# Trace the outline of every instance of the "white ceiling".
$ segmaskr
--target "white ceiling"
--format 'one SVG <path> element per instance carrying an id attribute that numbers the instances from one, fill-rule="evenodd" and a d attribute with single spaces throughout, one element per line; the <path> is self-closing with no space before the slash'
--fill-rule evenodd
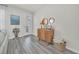
<path id="1" fill-rule="evenodd" d="M 26 10 L 34 13 L 35 12 L 39 10 L 39 9 L 44 7 L 46 5 L 42 4 L 11 4 L 11 6 L 13 6 Z"/>

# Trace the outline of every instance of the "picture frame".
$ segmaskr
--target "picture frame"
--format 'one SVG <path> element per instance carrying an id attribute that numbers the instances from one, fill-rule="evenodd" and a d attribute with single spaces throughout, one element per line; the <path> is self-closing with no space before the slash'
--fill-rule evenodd
<path id="1" fill-rule="evenodd" d="M 10 18 L 10 24 L 13 25 L 20 25 L 20 16 L 15 15 L 11 15 Z"/>

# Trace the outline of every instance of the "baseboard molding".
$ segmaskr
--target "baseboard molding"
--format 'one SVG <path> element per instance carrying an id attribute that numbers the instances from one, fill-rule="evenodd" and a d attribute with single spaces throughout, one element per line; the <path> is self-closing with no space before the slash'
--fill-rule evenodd
<path id="1" fill-rule="evenodd" d="M 19 35 L 19 37 L 22 37 L 28 35 L 36 35 L 33 33 L 25 33 L 27 34 Z M 13 39 L 14 37 L 15 36 L 11 36 L 10 38 L 9 36 L 9 39 Z"/>
<path id="2" fill-rule="evenodd" d="M 75 53 L 79 54 L 79 51 L 71 48 L 69 47 L 65 47 L 69 50 L 70 50 Z"/>

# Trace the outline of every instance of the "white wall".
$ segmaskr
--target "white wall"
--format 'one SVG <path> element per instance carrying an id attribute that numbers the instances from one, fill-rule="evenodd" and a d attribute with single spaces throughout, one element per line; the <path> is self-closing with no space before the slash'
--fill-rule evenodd
<path id="1" fill-rule="evenodd" d="M 27 24 L 26 26 L 27 20 L 27 16 L 30 16 L 32 19 L 32 13 L 31 13 L 27 11 L 25 11 L 21 9 L 11 6 L 7 6 L 9 7 L 6 7 L 6 30 L 8 30 L 9 35 L 10 33 L 9 37 L 12 38 L 14 37 L 13 31 L 12 33 L 13 28 L 18 27 L 16 28 L 20 28 L 20 31 L 19 36 L 25 35 L 26 33 L 26 28 Z M 11 15 L 15 15 L 20 16 L 20 25 L 11 25 L 10 22 L 10 17 Z"/>
<path id="2" fill-rule="evenodd" d="M 79 43 L 79 25 L 78 27 L 79 23 L 79 5 L 47 5 L 43 8 L 42 8 L 34 14 L 34 22 L 33 20 L 34 24 L 34 28 L 33 29 L 35 30 L 33 30 L 36 35 L 37 35 L 37 30 L 40 26 L 40 20 L 45 17 L 48 18 L 51 16 L 55 17 L 56 20 L 55 21 L 54 28 L 55 26 L 55 39 L 57 40 L 61 40 L 59 39 L 65 38 L 65 39 L 67 42 L 67 48 L 68 48 L 78 53 L 79 53 L 79 45 L 78 47 Z"/>

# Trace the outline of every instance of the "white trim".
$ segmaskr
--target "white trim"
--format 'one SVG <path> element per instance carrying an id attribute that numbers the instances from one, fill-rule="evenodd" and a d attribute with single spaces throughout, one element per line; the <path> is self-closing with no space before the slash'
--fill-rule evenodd
<path id="1" fill-rule="evenodd" d="M 71 51 L 76 53 L 79 54 L 79 51 L 74 49 L 67 46 L 66 48 L 69 50 L 71 50 Z"/>
<path id="2" fill-rule="evenodd" d="M 32 35 L 30 34 L 34 35 L 34 33 L 25 33 L 27 34 L 19 35 L 19 37 L 22 37 L 28 35 Z M 15 36 L 11 36 L 10 38 L 9 36 L 9 39 L 13 39 L 14 37 Z"/>

